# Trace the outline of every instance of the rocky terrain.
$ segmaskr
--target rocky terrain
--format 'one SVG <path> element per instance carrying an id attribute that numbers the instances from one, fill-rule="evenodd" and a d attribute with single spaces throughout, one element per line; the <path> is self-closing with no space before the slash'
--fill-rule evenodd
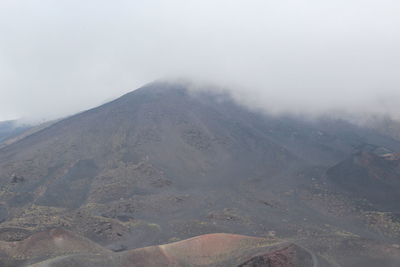
<path id="1" fill-rule="evenodd" d="M 365 266 L 399 266 L 400 259 L 400 228 L 399 209 L 400 175 L 398 156 L 400 141 L 373 127 L 361 126 L 337 119 L 325 118 L 310 120 L 293 116 L 273 116 L 252 111 L 235 103 L 227 94 L 188 91 L 184 85 L 167 83 L 152 83 L 111 102 L 43 127 L 12 142 L 4 143 L 0 149 L 0 256 L 6 266 L 19 266 L 33 260 L 39 266 L 67 266 L 80 263 L 90 266 L 104 262 L 117 266 L 161 266 L 193 265 L 236 266 L 314 266 Z M 180 242 L 188 238 L 213 233 L 227 233 L 263 237 L 266 242 L 279 242 L 249 252 L 236 244 L 229 236 L 207 236 Z M 38 249 L 53 247 L 58 230 L 83 246 L 79 253 L 73 250 L 81 245 L 68 247 L 60 252 L 33 252 L 25 246 L 37 238 L 47 240 Z M 203 248 L 217 246 L 222 242 L 229 242 L 229 246 L 209 252 L 191 248 L 193 243 Z M 150 264 L 151 259 L 162 261 Z"/>

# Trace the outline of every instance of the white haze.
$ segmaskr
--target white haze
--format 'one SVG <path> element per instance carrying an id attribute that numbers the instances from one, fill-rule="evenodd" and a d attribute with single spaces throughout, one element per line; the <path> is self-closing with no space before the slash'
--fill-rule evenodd
<path id="1" fill-rule="evenodd" d="M 400 2 L 395 0 L 338 0 L 332 1 L 310 0 L 180 0 L 112 1 L 90 0 L 83 1 L 69 0 L 0 0 L 0 120 L 15 117 L 34 119 L 52 119 L 95 106 L 156 79 L 174 77 L 189 77 L 197 81 L 213 83 L 229 88 L 245 104 L 275 112 L 291 112 L 315 115 L 330 112 L 362 114 L 369 113 L 386 113 L 396 116 L 400 115 Z"/>

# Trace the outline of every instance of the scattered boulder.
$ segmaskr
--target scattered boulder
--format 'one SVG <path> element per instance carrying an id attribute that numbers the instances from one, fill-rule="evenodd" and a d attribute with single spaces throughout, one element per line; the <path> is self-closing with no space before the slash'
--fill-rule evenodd
<path id="1" fill-rule="evenodd" d="M 24 176 L 19 176 L 15 174 L 13 174 L 11 178 L 11 183 L 14 184 L 21 183 L 25 181 L 25 180 Z"/>

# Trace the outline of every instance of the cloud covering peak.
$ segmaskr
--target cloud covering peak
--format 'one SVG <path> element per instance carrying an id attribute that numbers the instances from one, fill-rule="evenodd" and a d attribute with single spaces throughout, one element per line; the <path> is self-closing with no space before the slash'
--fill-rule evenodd
<path id="1" fill-rule="evenodd" d="M 400 37 L 398 33 L 400 29 L 400 2 L 392 0 L 339 0 L 335 1 L 295 0 L 268 1 L 262 0 L 202 0 L 96 1 L 2 0 L 0 6 L 0 120 L 12 117 L 55 118 L 97 105 L 158 78 L 183 77 L 220 84 L 231 89 L 235 95 L 245 103 L 276 112 L 295 112 L 316 114 L 333 111 L 364 113 L 374 112 L 400 115 Z"/>

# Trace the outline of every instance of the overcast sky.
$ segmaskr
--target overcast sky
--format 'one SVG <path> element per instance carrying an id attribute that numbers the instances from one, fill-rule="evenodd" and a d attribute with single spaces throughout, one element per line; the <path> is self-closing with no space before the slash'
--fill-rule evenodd
<path id="1" fill-rule="evenodd" d="M 172 77 L 190 77 L 196 80 L 212 82 L 229 87 L 244 103 L 274 111 L 286 111 L 316 113 L 336 111 L 359 112 L 388 112 L 392 114 L 400 114 L 400 2 L 396 0 L 162 0 L 103 1 L 99 0 L 0 0 L 0 120 L 21 117 L 38 119 L 55 118 L 95 106 L 156 79 Z"/>

